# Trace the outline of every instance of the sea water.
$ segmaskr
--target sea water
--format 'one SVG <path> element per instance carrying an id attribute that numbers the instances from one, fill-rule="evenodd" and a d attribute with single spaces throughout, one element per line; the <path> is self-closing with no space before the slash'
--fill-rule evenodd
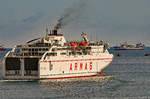
<path id="1" fill-rule="evenodd" d="M 85 81 L 69 82 L 59 82 L 41 83 L 37 81 L 27 82 L 13 82 L 3 81 L 1 75 L 1 71 L 2 65 L 0 62 L 0 99 L 145 99 L 150 98 L 150 56 L 144 56 L 145 53 L 150 53 L 150 49 L 145 49 L 147 50 L 129 50 L 115 51 L 111 50 L 110 52 L 114 54 L 115 57 L 112 63 L 106 68 L 103 71 L 104 74 L 109 76 L 113 76 L 116 78 L 112 79 L 105 79 L 99 82 L 94 81 L 92 82 Z M 0 58 L 2 61 L 2 58 L 6 52 L 0 52 L 1 58 Z M 120 51 L 121 55 L 119 58 L 117 55 L 118 51 L 119 53 Z"/>

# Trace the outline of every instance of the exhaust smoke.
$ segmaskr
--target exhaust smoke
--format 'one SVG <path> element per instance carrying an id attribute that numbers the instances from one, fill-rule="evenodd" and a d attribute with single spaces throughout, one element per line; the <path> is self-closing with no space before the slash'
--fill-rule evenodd
<path id="1" fill-rule="evenodd" d="M 83 14 L 88 2 L 88 0 L 79 0 L 79 1 L 75 3 L 74 2 L 72 6 L 66 9 L 65 10 L 64 14 L 60 17 L 61 18 L 56 21 L 59 22 L 55 25 L 54 29 L 57 30 L 67 25 L 71 22 L 77 19 L 81 16 L 83 15 L 81 14 Z"/>

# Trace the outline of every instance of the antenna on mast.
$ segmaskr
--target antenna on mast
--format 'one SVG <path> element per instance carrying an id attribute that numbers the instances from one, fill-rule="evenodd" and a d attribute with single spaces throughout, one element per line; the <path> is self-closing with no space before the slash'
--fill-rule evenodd
<path id="1" fill-rule="evenodd" d="M 52 33 L 50 23 L 49 26 L 49 34 L 51 34 Z"/>
<path id="2" fill-rule="evenodd" d="M 88 43 L 89 41 L 89 40 L 86 33 L 82 32 L 81 37 L 82 35 L 83 40 Z"/>
<path id="3" fill-rule="evenodd" d="M 46 27 L 46 34 L 48 35 L 49 34 L 47 24 Z"/>

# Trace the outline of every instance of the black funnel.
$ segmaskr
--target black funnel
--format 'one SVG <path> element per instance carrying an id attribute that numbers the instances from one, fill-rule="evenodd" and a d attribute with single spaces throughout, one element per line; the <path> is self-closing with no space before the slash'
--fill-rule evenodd
<path id="1" fill-rule="evenodd" d="M 53 35 L 57 35 L 57 30 L 53 30 Z"/>

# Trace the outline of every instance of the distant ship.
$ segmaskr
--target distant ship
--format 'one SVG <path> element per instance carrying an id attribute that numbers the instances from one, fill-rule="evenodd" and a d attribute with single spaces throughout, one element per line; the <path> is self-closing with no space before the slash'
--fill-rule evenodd
<path id="1" fill-rule="evenodd" d="M 144 50 L 145 46 L 143 43 L 138 43 L 134 45 L 129 44 L 126 42 L 123 43 L 119 46 L 115 46 L 113 47 L 115 51 L 116 50 Z"/>
<path id="2" fill-rule="evenodd" d="M 0 46 L 0 51 L 4 51 L 5 49 L 1 43 Z"/>

